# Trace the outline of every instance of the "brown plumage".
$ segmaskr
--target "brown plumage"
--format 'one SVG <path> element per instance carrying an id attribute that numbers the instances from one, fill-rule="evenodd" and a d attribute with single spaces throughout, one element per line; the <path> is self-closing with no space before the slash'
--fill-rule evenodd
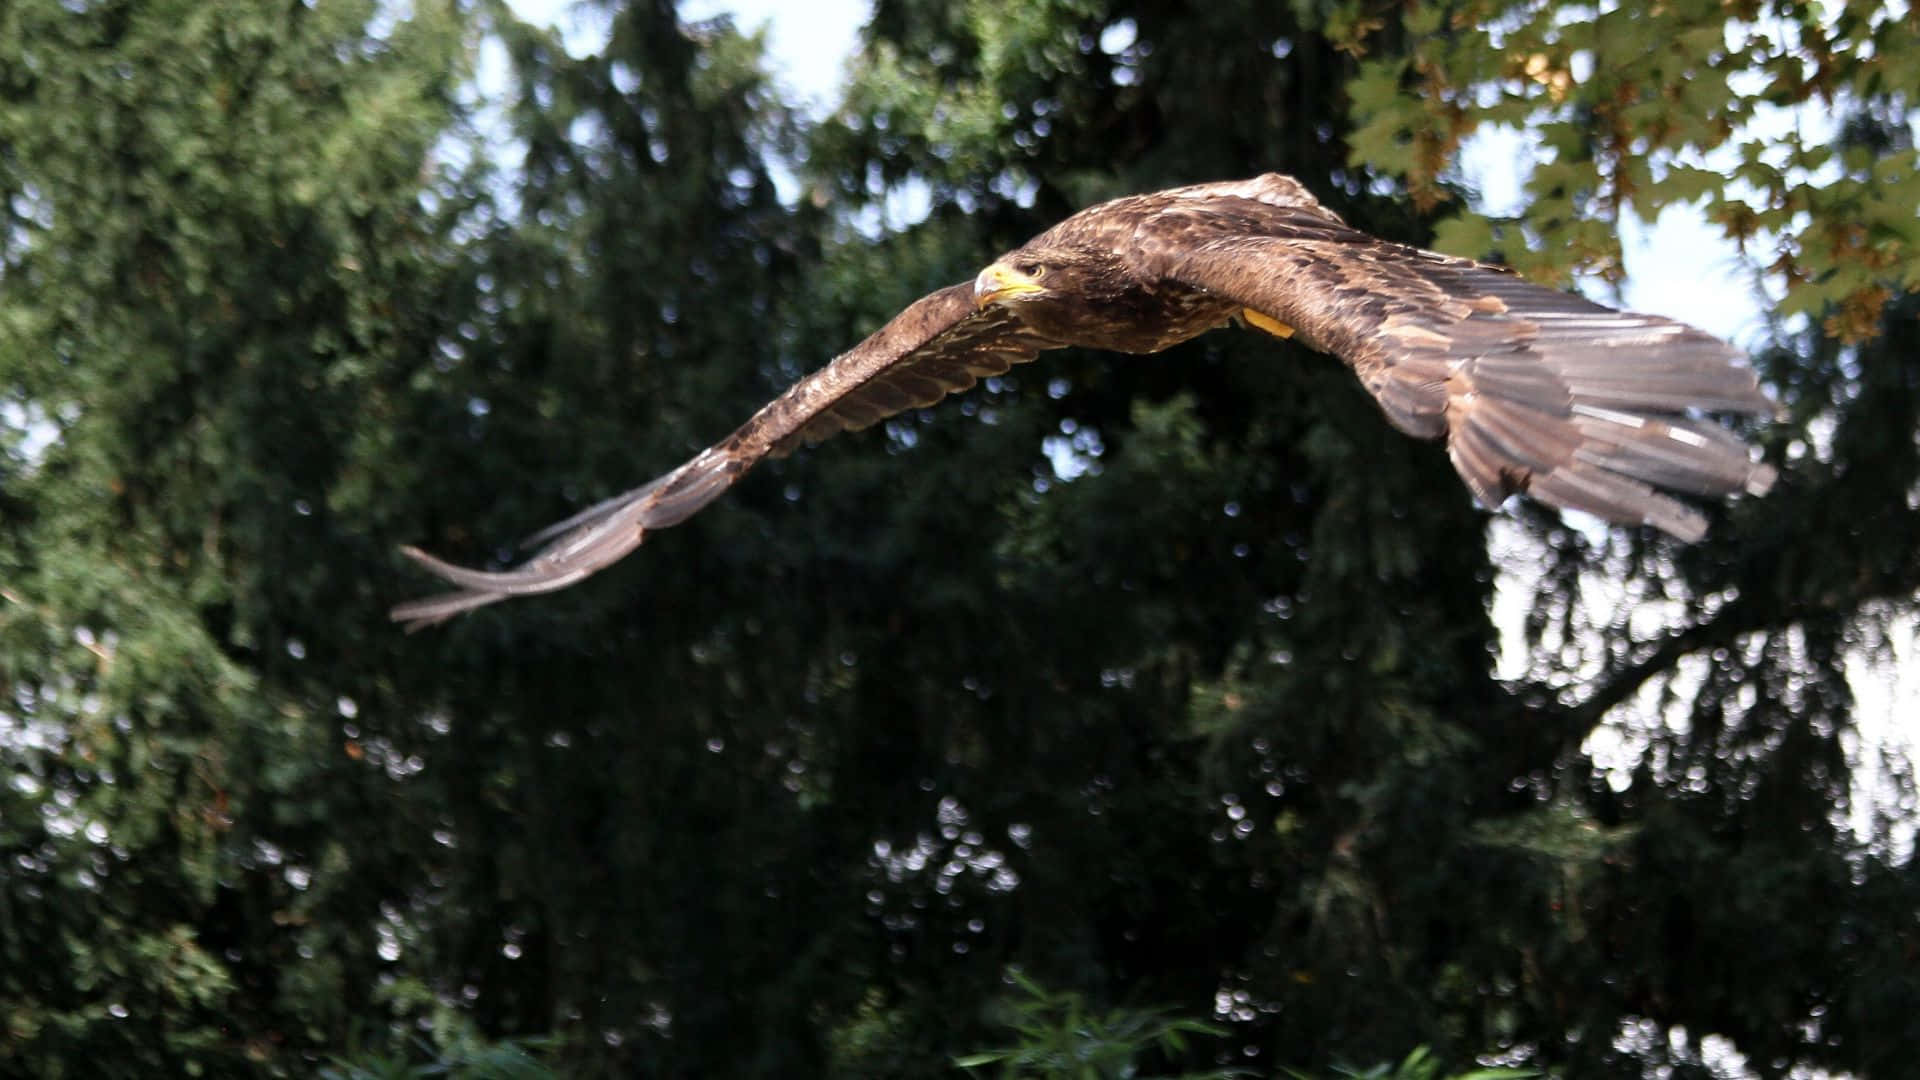
<path id="1" fill-rule="evenodd" d="M 1734 348 L 1702 332 L 1664 318 L 1620 312 L 1520 279 L 1505 269 L 1383 241 L 1348 227 L 1291 178 L 1270 173 L 1252 180 L 1198 185 L 1114 200 L 1081 211 L 994 262 L 972 282 L 946 287 L 918 300 L 861 343 L 785 391 L 729 436 L 671 472 L 553 526 L 533 538 L 544 546 L 522 565 L 499 573 L 465 569 L 409 547 L 404 553 L 459 590 L 396 606 L 391 617 L 416 628 L 500 599 L 564 588 L 628 554 L 650 531 L 678 524 L 713 500 L 760 460 L 940 399 L 1049 349 L 1073 344 L 1130 353 L 1153 353 L 1236 319 L 1338 356 L 1351 366 L 1397 428 L 1423 438 L 1445 438 L 1449 456 L 1475 496 L 1490 508 L 1517 492 L 1624 524 L 1648 524 L 1688 541 L 1705 534 L 1705 517 L 1659 489 L 1708 497 L 1768 490 L 1774 470 L 1750 461 L 1747 447 L 1699 413 L 1769 415 L 1774 408 Z"/>

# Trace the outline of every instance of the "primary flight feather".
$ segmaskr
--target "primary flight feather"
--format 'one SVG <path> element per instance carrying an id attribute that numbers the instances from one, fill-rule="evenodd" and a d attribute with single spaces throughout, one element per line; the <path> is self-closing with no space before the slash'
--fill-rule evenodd
<path id="1" fill-rule="evenodd" d="M 1747 447 L 1701 413 L 1771 415 L 1773 408 L 1734 348 L 1696 329 L 1664 318 L 1620 312 L 1519 278 L 1503 268 L 1390 243 L 1351 228 L 1291 178 L 1269 173 L 1251 180 L 1196 185 L 1118 199 L 1083 210 L 997 260 L 974 279 L 922 297 L 861 343 L 789 388 L 729 436 L 665 475 L 541 531 L 539 550 L 521 566 L 497 572 L 461 568 L 412 547 L 402 551 L 458 590 L 395 606 L 391 616 L 414 629 L 501 599 L 564 588 L 627 555 L 652 531 L 677 524 L 703 508 L 763 458 L 939 400 L 1055 347 L 1084 346 L 1150 354 L 1235 320 L 1334 354 L 1350 365 L 1396 427 L 1419 438 L 1444 438 L 1450 458 L 1476 498 L 1491 508 L 1514 492 L 1625 524 L 1648 524 L 1687 541 L 1704 535 L 1706 518 L 1666 492 L 1712 497 L 1768 490 L 1774 470 L 1750 460 Z"/>

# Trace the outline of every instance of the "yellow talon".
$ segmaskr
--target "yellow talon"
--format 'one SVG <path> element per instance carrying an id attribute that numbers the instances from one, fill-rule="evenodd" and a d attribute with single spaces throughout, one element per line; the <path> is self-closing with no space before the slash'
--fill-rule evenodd
<path id="1" fill-rule="evenodd" d="M 1278 320 L 1249 308 L 1243 308 L 1242 316 L 1247 324 L 1282 339 L 1290 338 L 1295 332 L 1295 328 Z"/>

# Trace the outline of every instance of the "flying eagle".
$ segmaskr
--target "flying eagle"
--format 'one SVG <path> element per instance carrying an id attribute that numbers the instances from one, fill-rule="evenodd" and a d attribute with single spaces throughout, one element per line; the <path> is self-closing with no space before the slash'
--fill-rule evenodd
<path id="1" fill-rule="evenodd" d="M 729 436 L 660 478 L 550 526 L 528 542 L 545 545 L 518 567 L 494 573 L 455 566 L 412 547 L 403 553 L 459 590 L 401 604 L 390 615 L 413 629 L 504 598 L 563 589 L 627 555 L 652 531 L 679 524 L 711 502 L 761 460 L 937 401 L 1050 349 L 1074 345 L 1147 355 L 1233 322 L 1302 342 L 1347 361 L 1396 428 L 1419 438 L 1440 438 L 1473 496 L 1492 508 L 1514 492 L 1625 524 L 1646 524 L 1690 542 L 1706 532 L 1703 514 L 1661 490 L 1708 497 L 1768 491 L 1775 471 L 1750 460 L 1746 446 L 1700 413 L 1770 416 L 1774 409 L 1735 349 L 1702 331 L 1661 317 L 1620 312 L 1521 279 L 1505 268 L 1384 241 L 1350 227 L 1289 176 L 1269 174 L 1248 180 L 1194 185 L 1116 199 L 1078 212 L 987 266 L 973 281 L 942 288 L 911 304 L 870 337 L 783 392 Z"/>

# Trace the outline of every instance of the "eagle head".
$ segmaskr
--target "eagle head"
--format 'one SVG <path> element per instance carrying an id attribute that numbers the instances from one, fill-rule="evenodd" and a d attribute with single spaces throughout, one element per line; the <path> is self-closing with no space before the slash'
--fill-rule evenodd
<path id="1" fill-rule="evenodd" d="M 1037 301 L 1067 302 L 1098 301 L 1134 285 L 1133 276 L 1124 261 L 1113 251 L 1084 249 L 1073 245 L 1029 245 L 1004 255 L 980 272 L 974 282 L 974 300 L 980 310 L 994 304 L 1013 302 L 1025 306 Z"/>
<path id="2" fill-rule="evenodd" d="M 1048 294 L 1052 291 L 1046 281 L 1053 269 L 1048 262 L 1038 257 L 1015 254 L 995 262 L 979 273 L 974 282 L 974 296 L 977 307 L 984 309 L 992 304 L 1011 301 L 1037 298 Z"/>

